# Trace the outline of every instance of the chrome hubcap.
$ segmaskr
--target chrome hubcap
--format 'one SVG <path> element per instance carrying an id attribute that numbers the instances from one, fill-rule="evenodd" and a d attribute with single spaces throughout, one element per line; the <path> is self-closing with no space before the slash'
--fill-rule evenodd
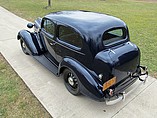
<path id="1" fill-rule="evenodd" d="M 26 46 L 24 42 L 22 42 L 22 46 L 25 50 L 26 48 Z"/>
<path id="2" fill-rule="evenodd" d="M 71 86 L 74 86 L 74 81 L 72 77 L 70 77 L 69 76 L 68 81 Z"/>
<path id="3" fill-rule="evenodd" d="M 78 82 L 77 81 L 77 80 L 73 74 L 71 73 L 69 73 L 68 80 L 68 84 L 69 82 L 70 86 L 75 87 L 73 88 L 77 87 Z"/>

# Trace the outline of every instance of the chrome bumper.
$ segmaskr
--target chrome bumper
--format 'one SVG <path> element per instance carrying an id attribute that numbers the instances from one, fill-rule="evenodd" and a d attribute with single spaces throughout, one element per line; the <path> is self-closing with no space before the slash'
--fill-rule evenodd
<path id="1" fill-rule="evenodd" d="M 124 91 L 124 92 L 117 94 L 119 95 L 114 96 L 109 99 L 106 99 L 105 101 L 107 106 L 108 105 L 112 105 L 117 103 L 121 101 L 125 101 L 125 98 L 134 91 L 140 86 L 144 84 L 145 84 L 146 80 L 147 80 L 148 74 L 147 67 L 140 66 L 141 72 L 139 76 L 134 76 L 132 77 L 137 77 L 140 82 L 141 83 L 139 83 L 133 88 L 129 91 L 128 92 Z M 128 87 L 130 88 L 133 86 Z"/>

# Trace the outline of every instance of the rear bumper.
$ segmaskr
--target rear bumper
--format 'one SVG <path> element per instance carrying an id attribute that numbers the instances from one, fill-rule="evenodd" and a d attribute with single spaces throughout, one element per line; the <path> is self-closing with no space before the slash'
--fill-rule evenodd
<path id="1" fill-rule="evenodd" d="M 141 70 L 139 74 L 137 75 L 131 75 L 132 78 L 136 78 L 139 80 L 135 82 L 139 82 L 138 83 L 135 87 L 134 85 L 136 84 L 131 85 L 130 87 L 125 90 L 122 92 L 120 92 L 120 93 L 113 96 L 109 98 L 105 98 L 105 101 L 107 105 L 112 105 L 117 103 L 121 101 L 124 101 L 126 97 L 134 91 L 140 86 L 144 84 L 146 81 L 148 76 L 148 72 L 146 67 L 140 66 L 139 67 Z M 130 89 L 131 87 L 131 90 L 127 92 L 128 89 Z"/>

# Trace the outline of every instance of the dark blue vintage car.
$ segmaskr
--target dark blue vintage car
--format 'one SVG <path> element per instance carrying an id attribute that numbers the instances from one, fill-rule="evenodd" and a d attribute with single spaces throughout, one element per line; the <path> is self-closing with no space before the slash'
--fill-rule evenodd
<path id="1" fill-rule="evenodd" d="M 86 11 L 63 11 L 51 13 L 42 18 L 37 19 L 34 24 L 30 23 L 26 26 L 29 28 L 34 28 L 34 33 L 26 30 L 21 30 L 18 34 L 17 39 L 20 40 L 21 46 L 24 53 L 32 56 L 40 62 L 57 76 L 63 75 L 65 85 L 69 92 L 76 96 L 81 94 L 81 93 L 94 99 L 100 101 L 105 101 L 108 105 L 116 103 L 124 99 L 127 94 L 125 90 L 133 84 L 134 84 L 136 80 L 140 80 L 143 84 L 146 80 L 146 76 L 145 78 L 141 78 L 142 75 L 148 75 L 147 68 L 140 65 L 140 51 L 138 47 L 134 44 L 130 42 L 128 29 L 125 23 L 121 20 L 112 16 L 107 15 L 103 14 Z"/>

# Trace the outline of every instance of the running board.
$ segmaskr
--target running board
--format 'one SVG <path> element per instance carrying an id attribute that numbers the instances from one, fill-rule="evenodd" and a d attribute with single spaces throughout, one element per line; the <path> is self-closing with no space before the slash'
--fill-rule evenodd
<path id="1" fill-rule="evenodd" d="M 41 56 L 32 56 L 38 61 L 50 71 L 54 74 L 57 75 L 58 75 L 58 67 L 56 66 L 47 59 L 49 58 L 47 58 L 43 55 L 39 55 Z"/>

